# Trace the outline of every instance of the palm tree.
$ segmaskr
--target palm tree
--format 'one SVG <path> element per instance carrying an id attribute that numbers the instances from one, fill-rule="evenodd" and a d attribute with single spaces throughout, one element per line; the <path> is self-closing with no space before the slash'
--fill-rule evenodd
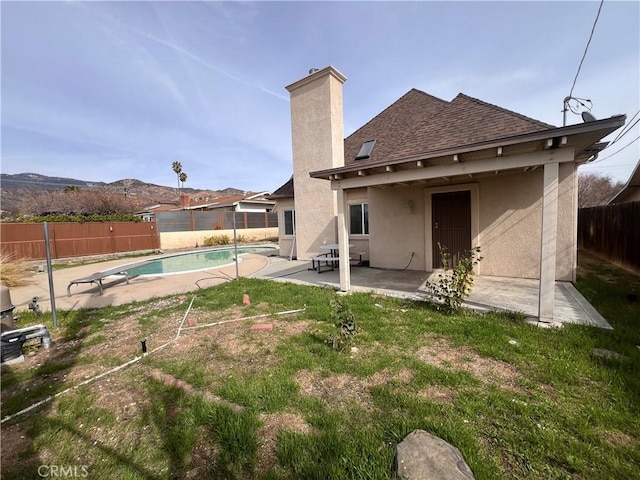
<path id="1" fill-rule="evenodd" d="M 174 161 L 172 164 L 172 168 L 174 172 L 177 176 L 178 186 L 178 193 L 180 193 L 180 175 L 182 172 L 182 165 L 179 161 Z"/>
<path id="2" fill-rule="evenodd" d="M 184 186 L 184 181 L 185 183 L 188 177 L 186 173 L 184 172 L 180 172 L 179 177 L 179 181 L 181 184 L 181 190 Z"/>

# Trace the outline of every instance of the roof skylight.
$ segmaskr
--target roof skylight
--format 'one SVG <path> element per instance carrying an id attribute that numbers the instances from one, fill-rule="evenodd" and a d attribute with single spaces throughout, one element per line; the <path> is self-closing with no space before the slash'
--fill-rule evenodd
<path id="1" fill-rule="evenodd" d="M 375 139 L 371 140 L 369 140 L 364 142 L 355 158 L 355 160 L 360 160 L 370 158 L 373 149 L 376 143 Z"/>

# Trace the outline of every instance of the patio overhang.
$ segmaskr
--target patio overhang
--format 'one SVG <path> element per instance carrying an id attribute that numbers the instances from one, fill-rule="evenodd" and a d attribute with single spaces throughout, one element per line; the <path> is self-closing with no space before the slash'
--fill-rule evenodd
<path id="1" fill-rule="evenodd" d="M 495 175 L 512 171 L 527 171 L 541 168 L 543 177 L 543 187 L 540 193 L 542 202 L 542 220 L 540 242 L 540 261 L 538 303 L 538 318 L 542 320 L 552 320 L 554 315 L 554 293 L 556 273 L 556 246 L 558 231 L 558 206 L 559 164 L 572 162 L 578 164 L 587 161 L 608 145 L 599 141 L 626 123 L 626 115 L 619 115 L 606 119 L 570 126 L 556 128 L 415 155 L 398 160 L 361 163 L 355 162 L 346 166 L 309 173 L 312 178 L 330 180 L 332 189 L 337 191 L 338 240 L 340 258 L 348 258 L 347 203 L 346 191 L 353 188 L 370 187 L 386 188 L 396 186 L 428 185 L 432 182 L 453 182 L 463 178 L 467 180 L 476 176 Z M 350 262 L 340 262 L 340 289 L 348 292 L 351 288 Z"/>
<path id="2" fill-rule="evenodd" d="M 584 163 L 606 147 L 607 143 L 598 143 L 603 138 L 624 124 L 626 115 L 619 115 L 607 119 L 492 140 L 414 155 L 397 160 L 359 163 L 355 162 L 349 165 L 310 173 L 311 178 L 330 180 L 332 189 L 336 190 L 372 186 L 392 186 L 398 184 L 407 186 L 451 179 L 459 176 L 470 177 L 521 170 L 525 171 L 559 161 L 554 153 L 559 149 L 573 149 L 574 154 L 572 158 L 575 163 Z"/>

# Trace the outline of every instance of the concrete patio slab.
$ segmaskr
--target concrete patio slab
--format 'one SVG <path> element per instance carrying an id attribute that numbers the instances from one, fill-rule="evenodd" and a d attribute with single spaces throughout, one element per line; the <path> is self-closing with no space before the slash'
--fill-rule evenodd
<path id="1" fill-rule="evenodd" d="M 475 276 L 473 292 L 464 304 L 468 307 L 483 311 L 499 310 L 520 313 L 537 321 L 538 299 L 538 280 L 487 276 Z M 365 267 L 351 267 L 351 284 L 354 291 L 370 291 L 382 294 L 420 300 L 430 297 L 426 282 L 436 280 L 438 274 L 407 270 L 403 271 L 387 270 Z M 554 316 L 555 322 L 587 325 L 607 329 L 613 329 L 608 323 L 569 282 L 556 282 Z M 310 269 L 310 262 L 291 261 L 281 258 L 271 258 L 269 264 L 251 276 L 310 285 L 326 286 L 338 290 L 340 285 L 338 270 L 319 273 Z"/>
<path id="2" fill-rule="evenodd" d="M 235 265 L 189 273 L 132 278 L 127 286 L 123 278 L 106 279 L 103 296 L 99 294 L 99 287 L 87 285 L 73 286 L 71 298 L 66 296 L 66 288 L 71 280 L 104 270 L 136 261 L 129 258 L 115 260 L 53 271 L 56 308 L 70 310 L 80 308 L 98 308 L 110 305 L 120 305 L 134 301 L 170 295 L 183 295 L 228 281 L 235 278 Z M 533 279 L 519 279 L 499 277 L 475 276 L 473 292 L 466 303 L 468 307 L 486 311 L 503 310 L 518 312 L 530 317 L 537 317 L 538 281 Z M 239 264 L 240 276 L 319 286 L 339 290 L 339 270 L 318 273 L 310 268 L 312 262 L 292 260 L 266 254 L 245 254 Z M 351 272 L 351 282 L 353 291 L 370 292 L 422 301 L 429 296 L 426 281 L 438 274 L 407 270 L 402 271 L 353 266 Z M 557 282 L 555 289 L 555 320 L 559 322 L 579 324 L 612 329 L 606 321 L 569 282 Z M 16 307 L 16 314 L 27 309 L 28 304 L 34 296 L 43 310 L 50 310 L 48 274 L 42 273 L 35 276 L 30 285 L 11 289 L 12 302 Z M 150 259 L 162 256 L 144 257 Z"/>

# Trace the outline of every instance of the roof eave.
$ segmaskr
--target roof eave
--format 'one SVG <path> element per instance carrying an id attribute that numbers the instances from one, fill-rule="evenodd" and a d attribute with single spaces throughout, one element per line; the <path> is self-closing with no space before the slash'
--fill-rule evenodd
<path id="1" fill-rule="evenodd" d="M 627 115 L 617 115 L 609 118 L 586 123 L 561 127 L 524 134 L 496 139 L 414 155 L 391 161 L 381 161 L 359 164 L 351 164 L 347 166 L 311 172 L 310 177 L 330 180 L 332 176 L 370 170 L 376 168 L 398 165 L 405 163 L 463 154 L 483 150 L 493 149 L 532 142 L 536 142 L 547 139 L 575 136 L 586 133 L 602 131 L 601 139 L 624 124 Z"/>

